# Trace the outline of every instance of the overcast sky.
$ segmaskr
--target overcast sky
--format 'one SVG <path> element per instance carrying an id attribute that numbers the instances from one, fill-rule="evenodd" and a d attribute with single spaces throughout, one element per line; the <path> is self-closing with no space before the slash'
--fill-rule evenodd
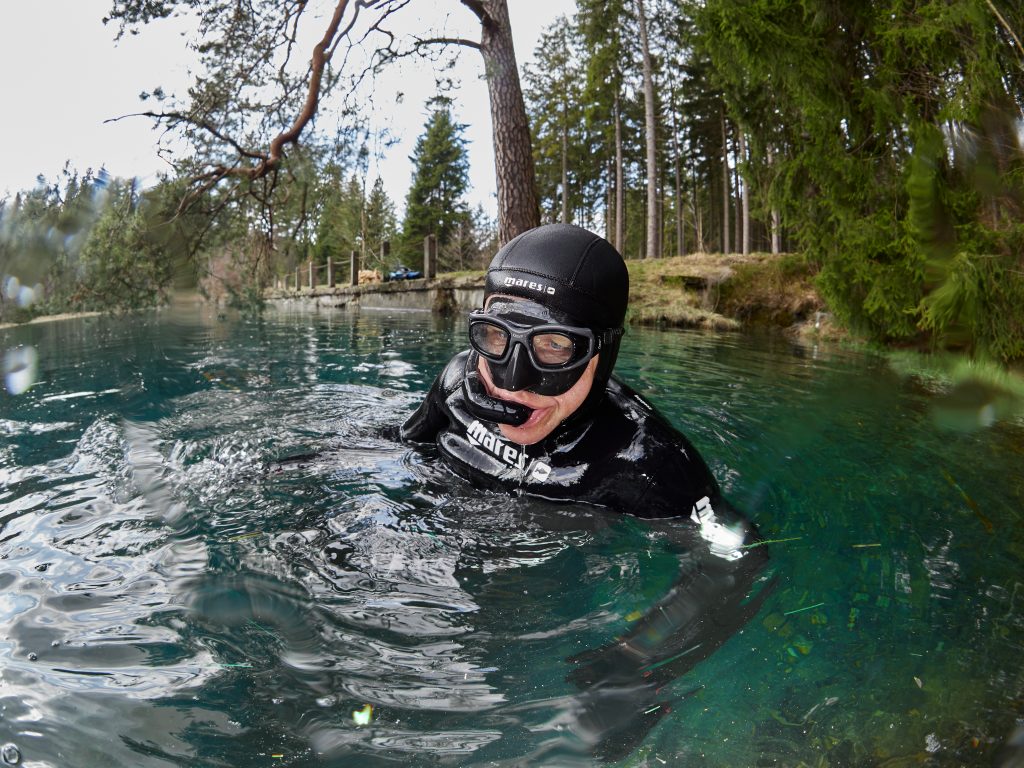
<path id="1" fill-rule="evenodd" d="M 140 110 L 139 93 L 162 85 L 166 91 L 185 91 L 189 63 L 181 34 L 185 27 L 174 20 L 166 20 L 114 45 L 115 28 L 101 24 L 111 0 L 30 0 L 5 7 L 6 35 L 0 50 L 0 87 L 4 116 L 0 123 L 0 197 L 34 186 L 38 173 L 55 180 L 67 159 L 79 170 L 104 166 L 113 176 L 138 176 L 147 184 L 168 167 L 156 154 L 157 133 L 147 118 L 131 118 L 112 123 L 103 121 Z M 396 204 L 402 208 L 412 169 L 408 158 L 426 117 L 424 102 L 434 91 L 432 68 L 422 63 L 404 67 L 379 87 L 376 110 L 401 143 L 389 149 L 380 167 L 371 166 L 370 183 L 379 172 Z M 456 73 L 463 85 L 456 96 L 455 117 L 468 125 L 471 182 L 470 205 L 481 203 L 493 213 L 495 208 L 492 152 L 487 96 L 479 53 L 466 49 Z M 576 0 L 509 0 L 517 57 L 521 66 L 531 58 L 541 32 L 561 14 L 572 14 Z M 462 30 L 472 30 L 472 15 L 453 0 L 416 0 L 413 7 L 438 19 L 448 12 L 455 23 L 466 20 Z M 403 102 L 396 105 L 389 89 L 403 90 Z"/>

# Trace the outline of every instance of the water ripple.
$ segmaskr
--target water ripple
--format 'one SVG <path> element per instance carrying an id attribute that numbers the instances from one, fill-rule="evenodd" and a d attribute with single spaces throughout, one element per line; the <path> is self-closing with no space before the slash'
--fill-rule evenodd
<path id="1" fill-rule="evenodd" d="M 144 316 L 130 324 L 102 318 L 19 330 L 48 371 L 46 379 L 0 405 L 0 664 L 0 744 L 15 746 L 26 765 L 202 766 L 323 765 L 593 765 L 597 748 L 628 765 L 907 762 L 926 754 L 938 764 L 983 764 L 1013 723 L 1012 708 L 1024 693 L 1019 661 L 1024 620 L 1018 428 L 996 422 L 987 431 L 937 432 L 930 396 L 869 355 L 797 346 L 782 338 L 637 331 L 627 334 L 618 371 L 693 439 L 736 505 L 753 516 L 768 539 L 778 585 L 753 623 L 654 695 L 643 688 L 579 691 L 567 678 L 570 657 L 614 642 L 670 590 L 688 560 L 673 522 L 653 526 L 603 511 L 479 491 L 447 470 L 436 454 L 396 443 L 396 430 L 465 332 L 429 317 L 294 313 L 252 321 Z"/>

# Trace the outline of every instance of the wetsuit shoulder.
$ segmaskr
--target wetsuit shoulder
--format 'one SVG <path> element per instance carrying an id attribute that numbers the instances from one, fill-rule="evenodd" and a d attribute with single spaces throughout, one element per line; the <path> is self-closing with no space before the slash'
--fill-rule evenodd
<path id="1" fill-rule="evenodd" d="M 520 446 L 506 439 L 495 424 L 480 421 L 466 410 L 462 386 L 469 352 L 455 356 L 436 379 L 423 402 L 401 428 L 402 438 L 415 443 L 436 443 L 446 461 L 456 473 L 487 486 L 519 491 L 543 498 L 595 504 L 640 517 L 687 517 L 704 496 L 715 502 L 719 496 L 717 485 L 702 457 L 686 437 L 676 430 L 651 404 L 624 383 L 613 378 L 607 384 L 604 396 L 584 421 L 568 421 L 540 445 Z"/>
<path id="2" fill-rule="evenodd" d="M 447 401 L 452 394 L 460 389 L 469 352 L 463 351 L 452 358 L 435 379 L 430 389 L 420 405 L 401 427 L 400 435 L 403 440 L 414 442 L 433 442 L 441 431 L 449 425 L 450 417 L 448 412 Z"/>
<path id="3" fill-rule="evenodd" d="M 702 456 L 689 439 L 667 421 L 652 404 L 623 382 L 613 378 L 607 389 L 607 400 L 631 422 L 635 425 L 634 435 L 622 458 L 633 465 L 633 471 L 628 473 L 633 482 L 633 493 L 625 498 L 632 499 L 628 512 L 640 517 L 673 517 L 690 515 L 691 511 L 702 499 L 707 498 L 713 502 L 721 498 L 718 485 Z M 637 480 L 643 480 L 643 487 L 637 487 Z"/>

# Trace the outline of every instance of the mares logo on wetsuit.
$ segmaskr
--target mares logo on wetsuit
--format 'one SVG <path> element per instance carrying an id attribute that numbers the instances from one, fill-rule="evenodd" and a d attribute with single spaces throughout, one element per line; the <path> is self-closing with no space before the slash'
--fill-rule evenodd
<path id="1" fill-rule="evenodd" d="M 527 457 L 525 451 L 512 446 L 499 438 L 485 427 L 480 421 L 474 420 L 467 429 L 467 439 L 473 445 L 483 448 L 508 465 L 517 467 L 526 474 L 528 469 L 530 479 L 539 482 L 545 481 L 551 473 L 551 466 L 539 460 L 533 460 L 527 466 Z"/>
<path id="2" fill-rule="evenodd" d="M 521 287 L 525 288 L 549 295 L 555 295 L 555 288 L 541 283 L 527 280 L 510 277 L 505 277 L 504 286 L 513 287 Z"/>

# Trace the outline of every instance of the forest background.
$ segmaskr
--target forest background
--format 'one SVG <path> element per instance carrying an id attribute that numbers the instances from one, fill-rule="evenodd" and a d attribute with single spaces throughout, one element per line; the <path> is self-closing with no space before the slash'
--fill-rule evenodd
<path id="1" fill-rule="evenodd" d="M 112 0 L 108 17 L 112 35 L 141 35 L 170 15 L 194 20 L 193 48 L 200 60 L 187 94 L 144 93 L 141 114 L 188 150 L 174 155 L 173 170 L 153 186 L 69 166 L 60 177 L 0 200 L 0 322 L 68 310 L 125 310 L 160 304 L 173 287 L 198 286 L 241 307 L 259 306 L 266 285 L 307 261 L 345 260 L 355 250 L 365 266 L 386 271 L 401 262 L 418 265 L 425 235 L 437 236 L 442 271 L 481 268 L 499 244 L 538 222 L 567 221 L 601 232 L 630 259 L 652 259 L 703 252 L 771 252 L 813 275 L 820 294 L 840 323 L 878 341 L 953 348 L 1011 363 L 1024 357 L 1024 7 L 1008 0 L 753 1 L 723 0 L 578 0 L 575 14 L 551 24 L 522 72 L 515 62 L 506 0 L 432 0 L 440 16 L 465 16 L 465 27 L 396 32 L 411 0 L 304 1 Z M 412 177 L 400 218 L 381 181 L 369 175 L 370 151 L 386 151 L 361 109 L 376 72 L 422 56 L 439 72 L 435 93 L 422 95 L 429 114 L 411 157 Z M 468 162 L 457 84 L 443 75 L 456 53 L 479 55 L 489 90 L 498 199 L 497 217 L 467 204 Z M 384 240 L 392 244 L 387 262 L 380 255 Z"/>

